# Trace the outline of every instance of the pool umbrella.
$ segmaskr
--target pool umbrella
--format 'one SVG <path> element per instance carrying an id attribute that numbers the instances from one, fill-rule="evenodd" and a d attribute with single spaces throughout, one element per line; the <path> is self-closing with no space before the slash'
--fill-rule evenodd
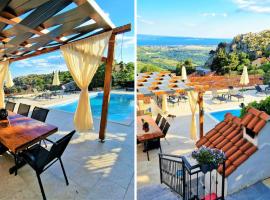
<path id="1" fill-rule="evenodd" d="M 58 71 L 55 71 L 52 84 L 53 85 L 57 86 L 60 85 L 59 74 L 58 76 Z"/>
<path id="2" fill-rule="evenodd" d="M 14 84 L 14 82 L 13 82 L 10 70 L 9 69 L 6 75 L 6 80 L 4 81 L 6 81 L 5 85 L 7 85 L 5 86 L 9 88 L 12 87 Z"/>
<path id="3" fill-rule="evenodd" d="M 182 66 L 181 77 L 182 75 L 182 80 L 185 81 L 187 80 L 187 75 L 185 66 Z"/>
<path id="4" fill-rule="evenodd" d="M 240 81 L 240 83 L 242 86 L 242 92 L 243 90 L 243 86 L 248 84 L 249 82 L 249 80 L 247 68 L 248 67 L 244 66 Z"/>

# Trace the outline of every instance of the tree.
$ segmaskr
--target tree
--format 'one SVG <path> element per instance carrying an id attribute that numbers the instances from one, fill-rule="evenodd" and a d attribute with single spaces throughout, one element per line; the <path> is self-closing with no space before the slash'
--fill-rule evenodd
<path id="1" fill-rule="evenodd" d="M 225 66 L 228 66 L 228 58 L 226 53 L 225 48 L 219 48 L 217 51 L 217 53 L 213 60 L 212 64 L 211 64 L 210 68 L 212 71 L 216 71 L 216 73 L 220 74 L 224 74 L 228 72 L 228 67 L 226 70 Z"/>
<path id="2" fill-rule="evenodd" d="M 181 75 L 181 71 L 183 66 L 184 66 L 184 62 L 183 61 L 179 61 L 177 65 L 176 64 L 175 73 L 178 77 L 179 76 Z"/>

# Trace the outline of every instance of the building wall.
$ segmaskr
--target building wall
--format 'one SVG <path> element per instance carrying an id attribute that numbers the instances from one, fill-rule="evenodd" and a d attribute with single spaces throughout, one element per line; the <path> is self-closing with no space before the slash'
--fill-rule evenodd
<path id="1" fill-rule="evenodd" d="M 270 177 L 270 156 L 269 158 L 270 152 L 270 123 L 268 122 L 266 126 L 261 130 L 257 139 L 258 145 L 258 150 L 252 155 L 233 172 L 227 179 L 228 179 L 227 186 L 227 194 L 231 194 L 240 190 L 244 188 L 252 185 L 259 181 L 263 180 L 266 178 Z"/>

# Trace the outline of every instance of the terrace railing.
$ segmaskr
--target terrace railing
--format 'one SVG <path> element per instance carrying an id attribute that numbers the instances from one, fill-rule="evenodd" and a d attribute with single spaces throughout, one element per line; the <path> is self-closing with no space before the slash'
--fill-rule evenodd
<path id="1" fill-rule="evenodd" d="M 205 174 L 201 171 L 200 165 L 197 164 L 192 166 L 185 157 L 171 155 L 165 154 L 159 154 L 160 176 L 160 182 L 166 185 L 174 192 L 181 196 L 183 200 L 197 200 L 201 199 L 224 200 L 225 174 L 225 161 L 223 164 L 221 176 L 215 169 Z"/>

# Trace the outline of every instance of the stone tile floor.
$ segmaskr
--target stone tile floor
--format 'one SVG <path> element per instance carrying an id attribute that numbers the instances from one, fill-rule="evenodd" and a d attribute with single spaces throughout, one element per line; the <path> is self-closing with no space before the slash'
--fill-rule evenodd
<path id="1" fill-rule="evenodd" d="M 122 199 L 124 200 L 133 199 L 134 195 L 134 152 L 133 123 L 130 127 L 108 122 L 107 131 L 107 138 L 105 143 L 100 143 L 98 140 L 99 120 L 94 120 L 95 130 L 85 133 L 76 133 L 66 150 L 63 156 L 63 161 L 69 181 L 70 185 L 66 187 L 60 164 L 56 163 L 41 175 L 42 180 L 47 199 L 87 199 L 91 200 L 94 199 L 105 200 L 109 199 L 116 200 Z M 17 176 L 9 175 L 8 170 L 14 163 L 13 159 L 9 154 L 0 155 L 0 200 L 31 200 L 42 199 L 39 187 L 35 173 L 28 165 L 20 169 Z M 59 132 L 50 137 L 51 140 L 56 140 L 65 134 L 74 129 L 73 124 L 73 114 L 56 111 L 50 111 L 46 122 L 53 124 L 59 127 Z"/>

